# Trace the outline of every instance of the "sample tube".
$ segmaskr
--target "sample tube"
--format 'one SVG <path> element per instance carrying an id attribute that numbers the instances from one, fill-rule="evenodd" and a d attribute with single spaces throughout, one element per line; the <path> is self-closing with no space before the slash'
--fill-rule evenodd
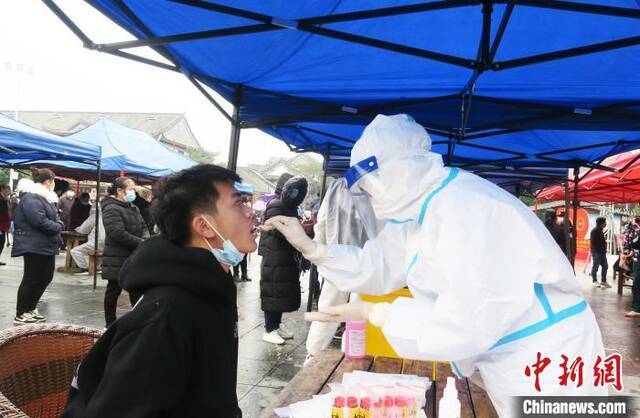
<path id="1" fill-rule="evenodd" d="M 345 397 L 339 396 L 335 398 L 334 399 L 333 405 L 331 413 L 331 418 L 344 418 Z"/>
<path id="2" fill-rule="evenodd" d="M 350 418 L 359 418 L 359 415 L 360 409 L 358 406 L 358 399 L 355 397 L 348 397 L 347 400 L 347 417 Z"/>
<path id="3" fill-rule="evenodd" d="M 371 398 L 365 397 L 360 400 L 360 413 L 359 418 L 372 418 Z"/>
<path id="4" fill-rule="evenodd" d="M 412 396 L 405 398 L 405 407 L 403 413 L 403 418 L 416 418 L 417 416 L 417 409 L 416 398 Z"/>
<path id="5" fill-rule="evenodd" d="M 402 396 L 396 396 L 394 400 L 395 410 L 395 417 L 398 418 L 403 418 L 404 409 L 405 405 L 405 398 Z"/>
<path id="6" fill-rule="evenodd" d="M 385 396 L 384 407 L 384 418 L 396 418 L 395 412 L 394 399 L 392 396 Z"/>
<path id="7" fill-rule="evenodd" d="M 374 402 L 372 410 L 372 418 L 384 418 L 384 399 L 381 397 Z"/>

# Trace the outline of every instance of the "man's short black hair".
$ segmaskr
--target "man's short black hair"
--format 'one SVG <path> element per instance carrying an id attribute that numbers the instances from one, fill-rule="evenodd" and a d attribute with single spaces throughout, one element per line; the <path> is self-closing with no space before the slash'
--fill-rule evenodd
<path id="1" fill-rule="evenodd" d="M 606 218 L 602 217 L 598 217 L 596 220 L 596 224 L 598 225 L 605 224 L 606 222 Z"/>
<path id="2" fill-rule="evenodd" d="M 154 192 L 155 199 L 151 210 L 161 234 L 167 239 L 180 246 L 184 245 L 190 237 L 190 225 L 193 213 L 200 210 L 215 212 L 219 193 L 214 183 L 219 182 L 226 182 L 231 184 L 242 181 L 235 172 L 213 164 L 200 164 L 181 171 L 164 178 L 154 185 Z"/>

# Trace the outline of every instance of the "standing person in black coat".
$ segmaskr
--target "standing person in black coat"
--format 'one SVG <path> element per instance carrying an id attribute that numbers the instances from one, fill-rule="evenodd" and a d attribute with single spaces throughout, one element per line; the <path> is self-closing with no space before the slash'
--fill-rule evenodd
<path id="1" fill-rule="evenodd" d="M 1 256 L 6 240 L 7 236 L 10 230 L 12 219 L 12 205 L 9 198 L 11 191 L 10 187 L 6 184 L 2 184 L 0 187 L 0 254 Z M 0 267 L 7 264 L 3 262 L 0 262 Z"/>
<path id="2" fill-rule="evenodd" d="M 262 232 L 259 249 L 259 253 L 262 257 L 261 268 L 261 303 L 265 318 L 265 332 L 262 340 L 275 344 L 284 344 L 285 340 L 293 338 L 293 334 L 288 330 L 281 323 L 283 313 L 296 311 L 300 306 L 301 301 L 299 275 L 301 255 L 289 243 L 279 231 L 272 231 Z M 307 181 L 303 176 L 293 177 L 286 181 L 279 196 L 270 201 L 265 211 L 265 221 L 275 216 L 298 217 L 298 207 L 303 201 L 307 193 Z"/>
<path id="3" fill-rule="evenodd" d="M 243 199 L 238 174 L 216 165 L 198 165 L 169 176 L 157 186 L 152 210 L 161 234 L 143 242 L 122 268 L 121 281 L 123 287 L 144 293 L 133 310 L 117 320 L 97 342 L 80 364 L 70 392 L 64 418 L 160 418 L 241 418 L 236 394 L 238 343 L 236 290 L 229 268 L 238 263 L 244 254 L 256 251 L 255 232 L 252 209 Z"/>
<path id="4" fill-rule="evenodd" d="M 47 319 L 38 312 L 37 304 L 53 278 L 55 266 L 55 257 L 58 253 L 62 242 L 60 234 L 64 226 L 59 217 L 56 205 L 58 198 L 54 191 L 55 185 L 55 175 L 50 169 L 40 169 L 32 168 L 33 183 L 20 196 L 20 202 L 14 213 L 14 243 L 12 249 L 12 257 L 22 256 L 24 260 L 24 268 L 22 280 L 18 290 L 15 325 L 26 324 L 43 321 Z"/>
<path id="5" fill-rule="evenodd" d="M 606 254 L 607 250 L 607 243 L 603 231 L 606 226 L 606 220 L 603 216 L 596 219 L 596 225 L 592 230 L 590 234 L 590 245 L 592 260 L 592 269 L 591 274 L 594 287 L 610 288 L 611 287 L 606 280 L 608 265 Z M 597 275 L 597 271 L 600 266 L 602 267 L 601 274 L 601 284 L 598 286 Z"/>
<path id="6" fill-rule="evenodd" d="M 127 259 L 142 242 L 147 231 L 145 223 L 137 207 L 132 204 L 136 197 L 134 181 L 126 177 L 118 177 L 109 190 L 109 195 L 102 200 L 101 205 L 103 217 L 103 222 L 106 234 L 102 265 L 102 278 L 108 281 L 104 299 L 105 320 L 107 328 L 116 318 L 117 301 L 122 289 L 118 281 L 121 268 Z M 140 296 L 136 291 L 129 291 L 130 304 L 134 306 Z"/>
<path id="7" fill-rule="evenodd" d="M 143 187 L 136 187 L 135 191 L 136 193 L 136 199 L 132 202 L 139 210 L 141 215 L 144 220 L 148 230 L 151 235 L 155 234 L 154 233 L 154 227 L 155 225 L 151 213 L 150 209 L 153 198 L 152 192 L 150 190 Z"/>

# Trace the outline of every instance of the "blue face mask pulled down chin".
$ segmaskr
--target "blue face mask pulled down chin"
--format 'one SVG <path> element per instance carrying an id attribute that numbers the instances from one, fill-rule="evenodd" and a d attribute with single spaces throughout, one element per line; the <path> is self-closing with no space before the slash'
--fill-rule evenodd
<path id="1" fill-rule="evenodd" d="M 223 239 L 223 249 L 219 249 L 213 248 L 207 240 L 203 238 L 206 244 L 209 248 L 212 253 L 217 260 L 222 263 L 233 266 L 237 266 L 244 258 L 245 254 L 241 253 L 230 240 L 226 240 L 211 224 L 207 219 L 203 217 L 203 219 L 211 229 Z"/>

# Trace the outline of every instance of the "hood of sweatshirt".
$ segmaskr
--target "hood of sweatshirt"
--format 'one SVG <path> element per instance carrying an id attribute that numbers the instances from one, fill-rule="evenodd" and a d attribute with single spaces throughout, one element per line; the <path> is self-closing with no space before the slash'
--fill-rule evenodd
<path id="1" fill-rule="evenodd" d="M 144 241 L 127 260 L 121 270 L 119 281 L 123 289 L 140 291 L 157 286 L 176 286 L 184 289 L 196 295 L 208 298 L 218 298 L 227 299 L 232 293 L 235 298 L 235 285 L 230 274 L 224 271 L 220 264 L 210 251 L 199 248 L 177 246 L 162 236 L 157 236 Z"/>

